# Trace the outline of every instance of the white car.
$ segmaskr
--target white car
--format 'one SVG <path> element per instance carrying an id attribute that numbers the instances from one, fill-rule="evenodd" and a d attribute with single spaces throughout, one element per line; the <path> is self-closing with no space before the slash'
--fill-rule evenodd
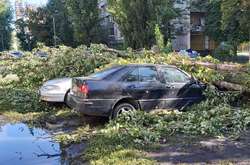
<path id="1" fill-rule="evenodd" d="M 72 78 L 60 78 L 62 79 L 58 79 L 50 80 L 44 83 L 39 90 L 40 99 L 43 101 L 50 102 L 54 102 L 61 103 L 65 102 L 66 103 L 67 96 L 69 92 L 72 85 Z"/>

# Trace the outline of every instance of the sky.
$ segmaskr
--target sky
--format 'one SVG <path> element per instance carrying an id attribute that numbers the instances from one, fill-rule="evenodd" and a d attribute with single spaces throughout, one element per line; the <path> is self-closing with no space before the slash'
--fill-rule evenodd
<path id="1" fill-rule="evenodd" d="M 49 0 L 23 0 L 24 4 L 31 4 L 41 6 L 41 5 L 45 5 L 48 1 Z M 11 0 L 11 2 L 14 6 L 15 1 L 16 0 Z"/>
<path id="2" fill-rule="evenodd" d="M 25 3 L 30 4 L 41 5 L 45 5 L 47 2 L 47 0 L 23 0 L 24 2 Z"/>

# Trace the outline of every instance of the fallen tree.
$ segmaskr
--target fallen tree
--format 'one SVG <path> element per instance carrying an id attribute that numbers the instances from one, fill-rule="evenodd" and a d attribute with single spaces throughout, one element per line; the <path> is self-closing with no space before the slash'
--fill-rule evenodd
<path id="1" fill-rule="evenodd" d="M 235 64 L 217 64 L 206 62 L 198 62 L 200 61 L 192 63 L 195 65 L 199 65 L 204 67 L 208 67 L 208 68 L 220 71 L 239 71 L 237 72 L 241 71 L 246 72 L 247 70 L 247 68 L 241 65 Z"/>
<path id="2" fill-rule="evenodd" d="M 224 89 L 234 91 L 245 91 L 246 89 L 242 86 L 241 85 L 228 82 L 224 81 L 216 81 L 218 82 L 214 82 L 213 84 L 221 89 Z"/>
<path id="3" fill-rule="evenodd" d="M 237 64 L 226 64 L 228 63 L 221 64 L 217 64 L 209 62 L 208 62 L 195 61 L 190 64 L 194 65 L 198 65 L 212 69 L 220 71 L 241 71 L 246 72 L 247 70 L 247 68 L 241 65 Z M 104 46 L 103 51 L 112 53 L 117 54 L 118 57 L 128 57 L 128 54 L 124 51 L 122 51 L 106 47 L 105 48 Z M 133 53 L 137 54 L 141 54 L 143 52 L 141 49 L 140 51 L 136 51 Z M 150 52 L 153 54 L 155 54 L 152 51 Z"/>

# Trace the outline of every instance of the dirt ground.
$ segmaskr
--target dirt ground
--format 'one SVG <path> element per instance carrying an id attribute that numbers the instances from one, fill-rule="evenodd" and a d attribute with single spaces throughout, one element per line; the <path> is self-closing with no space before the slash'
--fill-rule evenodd
<path id="1" fill-rule="evenodd" d="M 219 138 L 203 140 L 182 139 L 181 137 L 178 139 L 172 140 L 166 144 L 161 146 L 159 151 L 148 153 L 148 156 L 158 161 L 161 165 L 182 164 L 188 164 L 192 165 L 197 164 L 197 165 L 210 164 L 233 165 L 235 164 L 240 165 L 250 165 L 250 131 L 242 135 L 237 140 L 233 140 L 225 138 Z"/>

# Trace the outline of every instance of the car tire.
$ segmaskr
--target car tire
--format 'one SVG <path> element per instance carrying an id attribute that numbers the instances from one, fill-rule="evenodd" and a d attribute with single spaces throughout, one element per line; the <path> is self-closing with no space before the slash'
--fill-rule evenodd
<path id="1" fill-rule="evenodd" d="M 68 96 L 70 92 L 71 91 L 67 91 L 67 93 L 65 95 L 64 101 L 65 105 L 69 108 L 71 108 L 71 107 L 68 103 Z"/>
<path id="2" fill-rule="evenodd" d="M 112 117 L 113 119 L 119 117 L 119 115 L 124 114 L 122 113 L 127 113 L 132 112 L 136 110 L 135 106 L 131 105 L 133 104 L 127 103 L 121 103 L 119 104 L 114 108 Z"/>

